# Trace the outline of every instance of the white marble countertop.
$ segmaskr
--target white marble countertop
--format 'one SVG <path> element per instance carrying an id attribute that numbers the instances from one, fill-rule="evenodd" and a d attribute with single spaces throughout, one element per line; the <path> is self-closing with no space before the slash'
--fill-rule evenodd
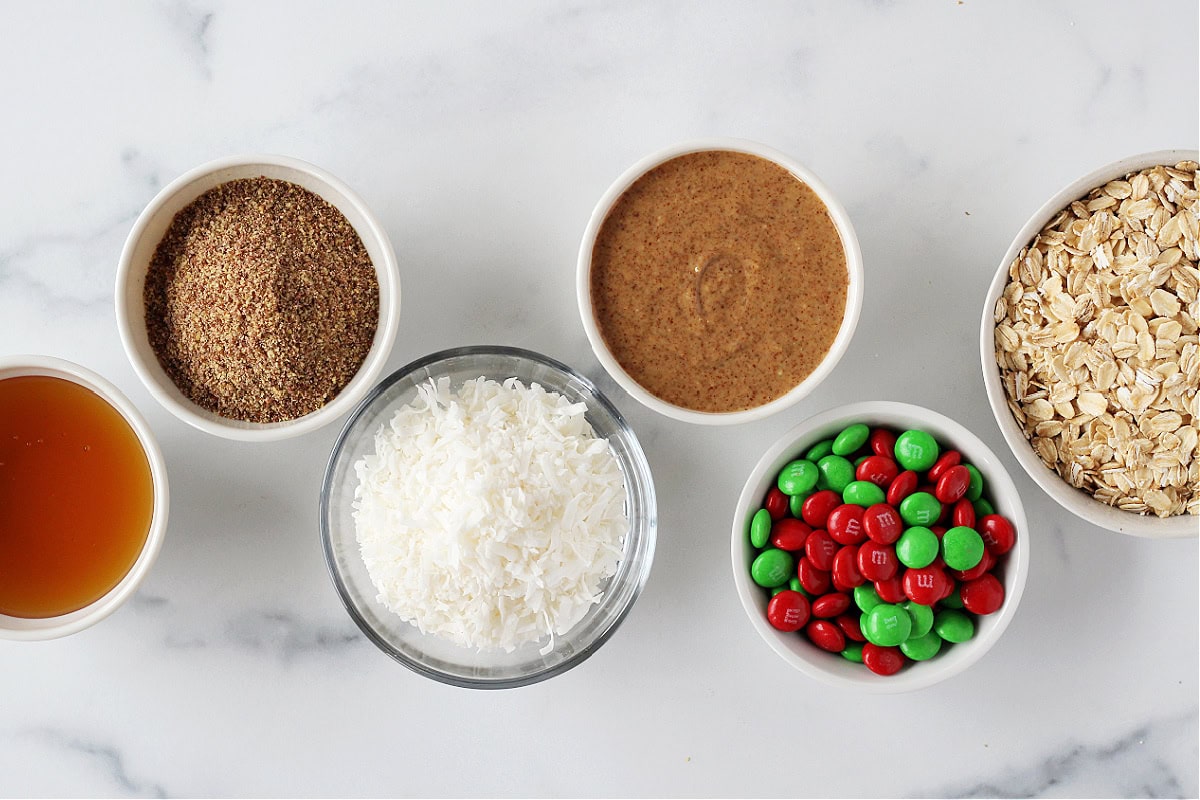
<path id="1" fill-rule="evenodd" d="M 1138 541 L 1075 522 L 1018 469 L 986 407 L 975 336 L 984 291 L 1013 234 L 1045 199 L 1075 177 L 1127 154 L 1197 144 L 1196 3 L 888 2 L 733 4 L 495 4 L 239 3 L 0 4 L 0 353 L 34 352 L 74 359 L 113 380 L 147 415 L 171 470 L 171 523 L 160 558 L 135 599 L 99 626 L 53 643 L 0 643 L 0 795 L 395 795 L 1196 796 L 1198 789 L 1197 541 Z M 538 349 L 599 379 L 642 438 L 661 499 L 658 549 L 650 583 L 616 636 L 580 668 L 526 689 L 480 693 L 435 684 L 390 661 L 361 636 L 338 602 L 320 554 L 315 515 L 320 477 L 338 425 L 284 444 L 247 445 L 210 438 L 169 416 L 143 388 L 123 355 L 114 322 L 113 285 L 118 253 L 136 215 L 164 183 L 205 160 L 254 150 L 292 155 L 325 167 L 357 189 L 387 226 L 401 263 L 405 305 L 389 370 L 446 346 L 494 342 Z M 776 437 L 809 414 L 869 397 L 923 403 L 968 425 L 1003 457 L 1027 503 L 1032 566 L 1017 618 L 995 648 L 967 673 L 911 696 L 872 697 L 824 688 L 781 662 L 748 626 L 729 577 L 729 519 L 746 473 Z M 764 421 L 730 429 L 696 429 L 650 413 L 604 378 L 585 340 L 574 302 L 574 265 L 581 232 L 597 198 L 638 157 L 682 139 L 723 134 L 763 141 L 807 163 L 840 197 L 857 225 L 867 272 L 863 317 L 848 353 L 827 382 L 797 407 Z"/>

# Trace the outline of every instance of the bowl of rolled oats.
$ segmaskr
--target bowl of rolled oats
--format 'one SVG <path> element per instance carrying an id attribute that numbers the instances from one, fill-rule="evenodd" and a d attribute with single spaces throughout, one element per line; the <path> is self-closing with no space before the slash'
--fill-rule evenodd
<path id="1" fill-rule="evenodd" d="M 1200 382 L 1198 230 L 1200 226 L 1198 156 L 1195 150 L 1168 150 L 1125 158 L 1075 181 L 1051 198 L 1020 230 L 1000 264 L 985 301 L 981 324 L 981 359 L 989 403 L 1008 445 L 1028 475 L 1060 505 L 1087 521 L 1112 531 L 1153 538 L 1197 537 L 1200 533 L 1200 407 L 1197 397 Z"/>

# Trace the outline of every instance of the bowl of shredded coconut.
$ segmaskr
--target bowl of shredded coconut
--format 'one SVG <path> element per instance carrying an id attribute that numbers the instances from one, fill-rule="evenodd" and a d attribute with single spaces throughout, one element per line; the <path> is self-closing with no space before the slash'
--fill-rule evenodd
<path id="1" fill-rule="evenodd" d="M 656 539 L 656 502 L 648 462 L 634 434 L 620 414 L 585 376 L 534 351 L 485 345 L 444 351 L 416 360 L 385 379 L 355 409 L 336 442 L 325 475 L 320 502 L 321 540 L 332 580 L 351 617 L 380 649 L 414 671 L 449 684 L 473 688 L 509 688 L 541 681 L 581 663 L 608 639 L 632 607 L 649 573 Z"/>

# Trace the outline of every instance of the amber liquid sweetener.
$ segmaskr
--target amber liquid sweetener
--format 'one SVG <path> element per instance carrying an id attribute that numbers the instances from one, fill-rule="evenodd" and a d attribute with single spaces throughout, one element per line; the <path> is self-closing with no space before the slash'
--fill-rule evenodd
<path id="1" fill-rule="evenodd" d="M 91 604 L 117 585 L 135 563 L 147 539 L 153 511 L 153 488 L 149 462 L 134 430 L 116 409 L 95 393 L 73 382 L 48 376 L 22 376 L 0 380 L 0 613 L 22 618 L 45 618 L 70 613 Z"/>

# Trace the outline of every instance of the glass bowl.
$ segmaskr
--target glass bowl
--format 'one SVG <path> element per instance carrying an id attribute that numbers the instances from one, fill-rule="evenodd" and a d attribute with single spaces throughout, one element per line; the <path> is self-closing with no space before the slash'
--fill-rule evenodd
<path id="1" fill-rule="evenodd" d="M 614 632 L 640 593 L 651 568 L 656 536 L 656 501 L 650 468 L 637 438 L 619 412 L 588 379 L 563 364 L 531 351 L 499 346 L 475 346 L 442 351 L 414 361 L 386 378 L 356 407 L 336 441 L 324 477 L 319 510 L 322 545 L 331 578 L 350 616 L 377 647 L 410 669 L 441 682 L 468 688 L 510 688 L 538 682 L 574 667 L 595 652 Z M 366 454 L 374 452 L 375 433 L 399 408 L 415 400 L 418 384 L 446 376 L 455 390 L 466 380 L 483 377 L 498 381 L 514 377 L 526 384 L 534 383 L 587 406 L 586 418 L 597 436 L 608 440 L 616 456 L 627 487 L 626 513 L 631 525 L 616 573 L 602 586 L 603 596 L 568 633 L 553 638 L 553 648 L 543 655 L 547 637 L 511 651 L 479 651 L 424 633 L 380 604 L 359 550 L 352 509 L 358 482 L 353 465 Z"/>

